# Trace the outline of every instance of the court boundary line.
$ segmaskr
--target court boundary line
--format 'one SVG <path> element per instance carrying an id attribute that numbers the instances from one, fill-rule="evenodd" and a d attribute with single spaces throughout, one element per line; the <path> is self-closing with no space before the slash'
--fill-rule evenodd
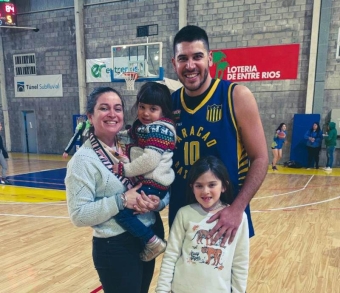
<path id="1" fill-rule="evenodd" d="M 36 187 L 23 186 L 12 184 L 10 185 L 2 185 L 5 186 L 10 186 L 12 188 L 26 188 L 35 189 L 44 190 L 59 191 L 66 192 L 66 190 L 64 189 L 52 189 L 48 188 Z M 33 181 L 29 181 L 27 182 L 31 182 Z"/>
<path id="2" fill-rule="evenodd" d="M 340 199 L 340 195 L 336 197 L 332 198 L 321 201 L 298 205 L 285 207 L 267 209 L 259 210 L 251 210 L 251 213 L 255 213 L 268 212 L 277 211 L 288 210 L 296 208 L 302 208 L 308 206 L 316 205 L 321 204 L 339 199 Z M 0 202 L 0 205 L 7 205 L 11 204 L 18 205 L 48 205 L 57 206 L 66 205 L 66 203 L 60 202 L 53 203 L 41 202 L 37 203 L 15 202 Z M 315 175 L 312 175 L 303 187 L 297 190 L 292 191 L 273 195 L 272 196 L 260 197 L 253 198 L 252 200 L 259 199 L 263 199 L 277 197 L 279 196 L 292 194 L 306 189 L 311 181 Z M 51 218 L 70 219 L 70 217 L 56 216 L 36 216 L 32 215 L 10 214 L 1 214 L 0 212 L 0 216 L 9 216 L 20 217 L 43 218 Z M 167 216 L 161 216 L 162 219 L 167 219 Z"/>
<path id="3" fill-rule="evenodd" d="M 4 202 L 2 202 L 4 201 L 0 202 L 0 205 L 53 205 L 57 206 L 62 205 L 67 205 L 66 200 L 64 203 L 59 201 L 55 203 L 47 202 L 38 202 L 34 203 L 28 202 L 11 202 L 13 201 L 6 202 L 8 201 Z"/>
<path id="4" fill-rule="evenodd" d="M 16 174 L 10 175 L 8 173 L 7 177 L 14 176 L 18 176 L 27 174 L 31 174 L 36 173 L 50 171 L 63 169 L 67 169 L 67 167 L 63 167 L 61 168 L 51 169 L 47 169 L 38 171 L 34 171 L 23 173 Z"/>
<path id="5" fill-rule="evenodd" d="M 305 190 L 310 182 L 314 177 L 314 175 L 312 175 L 312 176 L 302 188 L 292 191 L 279 194 L 275 194 L 270 196 L 260 197 L 256 197 L 252 198 L 252 200 L 261 199 L 277 197 L 279 196 L 292 194 L 297 192 Z"/>
<path id="6" fill-rule="evenodd" d="M 274 208 L 259 210 L 251 210 L 251 214 L 252 213 L 268 212 L 275 211 L 288 210 L 296 208 L 302 208 L 308 206 L 317 205 L 332 201 L 339 199 L 340 199 L 340 196 L 337 196 L 335 197 L 320 201 L 309 203 L 299 205 L 284 207 Z M 292 191 L 278 194 L 270 195 L 272 196 L 258 197 L 254 198 L 251 200 L 260 199 L 264 199 L 276 197 L 284 195 L 288 195 L 305 190 L 308 186 L 312 179 L 314 178 L 315 174 L 313 174 L 302 188 Z"/>
<path id="7" fill-rule="evenodd" d="M 46 216 L 32 215 L 16 214 L 1 214 L 0 212 L 0 216 L 6 216 L 19 217 L 36 218 L 45 218 L 62 219 L 70 219 L 70 217 L 58 216 Z"/>
<path id="8" fill-rule="evenodd" d="M 8 174 L 9 179 L 11 179 L 15 180 L 17 179 L 11 177 L 26 175 L 37 173 L 52 171 L 66 169 L 67 171 L 67 165 L 66 167 L 54 168 L 41 170 L 39 171 L 34 171 L 21 173 L 15 174 Z M 7 186 L 15 187 L 24 188 L 29 188 L 43 190 L 50 190 L 67 191 L 64 189 L 55 189 L 39 187 L 25 186 L 18 185 L 12 184 Z M 35 181 L 26 180 L 20 179 L 22 180 L 17 180 L 19 182 L 33 182 Z M 60 183 L 52 183 L 50 184 L 55 186 L 56 185 Z M 65 187 L 65 184 L 64 185 Z"/>
<path id="9" fill-rule="evenodd" d="M 293 206 L 278 208 L 269 209 L 259 210 L 251 210 L 251 213 L 268 212 L 272 211 L 287 210 L 296 208 L 300 208 L 313 205 L 316 205 L 332 201 L 339 199 L 340 199 L 340 196 L 338 196 L 333 198 L 321 201 L 305 204 Z"/>

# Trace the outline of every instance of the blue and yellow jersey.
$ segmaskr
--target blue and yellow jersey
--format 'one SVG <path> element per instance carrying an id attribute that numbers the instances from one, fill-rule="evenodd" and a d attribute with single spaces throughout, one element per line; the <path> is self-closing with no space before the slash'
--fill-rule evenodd
<path id="1" fill-rule="evenodd" d="M 176 175 L 175 180 L 171 187 L 171 193 L 169 219 L 171 224 L 179 208 L 186 204 L 186 177 L 192 165 L 201 157 L 208 155 L 213 155 L 222 160 L 227 168 L 233 185 L 235 197 L 243 184 L 249 168 L 249 158 L 241 141 L 234 112 L 232 94 L 235 84 L 224 80 L 215 80 L 208 93 L 202 101 L 196 108 L 192 110 L 187 107 L 184 101 L 184 87 L 173 93 L 173 109 L 176 121 L 176 130 L 177 136 L 176 147 L 173 159 L 173 167 Z M 250 222 L 251 232 L 252 228 L 249 211 L 247 212 Z"/>

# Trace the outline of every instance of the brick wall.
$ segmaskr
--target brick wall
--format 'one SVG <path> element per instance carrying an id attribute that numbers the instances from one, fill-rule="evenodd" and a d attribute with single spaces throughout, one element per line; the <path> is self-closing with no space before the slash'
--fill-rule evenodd
<path id="1" fill-rule="evenodd" d="M 76 58 L 74 9 L 67 8 L 58 10 L 19 15 L 20 25 L 39 26 L 40 32 L 6 32 L 3 36 L 4 43 L 7 90 L 9 101 L 10 122 L 13 151 L 21 151 L 22 145 L 18 131 L 20 123 L 20 111 L 27 109 L 36 111 L 38 121 L 39 151 L 49 153 L 61 153 L 73 133 L 71 116 L 78 113 L 78 87 Z M 268 143 L 268 151 L 271 155 L 270 146 L 274 130 L 282 122 L 287 123 L 289 134 L 292 130 L 292 118 L 295 113 L 304 113 L 306 96 L 313 6 L 313 0 L 242 0 L 238 1 L 204 0 L 188 0 L 188 24 L 198 25 L 205 29 L 209 36 L 211 49 L 246 47 L 296 43 L 300 43 L 299 77 L 295 80 L 249 82 L 243 83 L 251 89 L 258 103 Z M 136 27 L 140 25 L 158 24 L 160 35 L 149 37 L 149 42 L 159 41 L 163 42 L 163 63 L 166 77 L 176 78 L 171 65 L 173 37 L 178 30 L 178 1 L 153 0 L 145 1 L 123 1 L 94 5 L 102 2 L 98 0 L 85 1 L 84 13 L 85 49 L 86 59 L 111 57 L 110 49 L 112 45 L 146 42 L 146 38 L 136 38 Z M 26 53 L 33 52 L 37 53 L 38 74 L 63 74 L 64 98 L 14 98 L 12 53 Z M 333 0 L 332 7 L 329 48 L 327 57 L 326 78 L 321 126 L 325 123 L 327 116 L 332 108 L 340 108 L 339 90 L 340 86 L 340 61 L 335 59 L 335 50 L 340 18 L 340 0 Z M 136 92 L 125 91 L 125 83 L 90 83 L 86 85 L 88 95 L 95 86 L 113 86 L 123 93 L 129 109 L 133 105 L 137 91 L 141 84 L 136 83 Z M 282 162 L 289 159 L 289 146 L 284 152 Z M 134 119 L 134 115 L 128 111 L 127 118 L 129 122 Z"/>

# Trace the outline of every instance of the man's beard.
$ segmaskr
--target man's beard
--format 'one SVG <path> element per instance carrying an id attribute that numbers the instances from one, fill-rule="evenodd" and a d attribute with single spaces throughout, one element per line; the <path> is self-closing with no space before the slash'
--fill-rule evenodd
<path id="1" fill-rule="evenodd" d="M 186 79 L 184 78 L 183 77 L 184 80 L 180 80 L 184 86 L 186 90 L 191 91 L 189 92 L 193 92 L 199 90 L 206 81 L 208 77 L 209 72 L 207 71 L 209 70 L 205 69 L 204 72 L 203 80 L 196 86 L 195 85 L 191 85 L 187 86 L 184 81 Z"/>

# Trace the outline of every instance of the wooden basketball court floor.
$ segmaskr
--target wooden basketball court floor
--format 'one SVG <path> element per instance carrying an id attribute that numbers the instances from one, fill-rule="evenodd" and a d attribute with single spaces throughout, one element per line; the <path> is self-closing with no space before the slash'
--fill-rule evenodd
<path id="1" fill-rule="evenodd" d="M 256 236 L 251 239 L 250 266 L 247 292 L 254 293 L 278 292 L 301 293 L 340 292 L 340 169 L 335 169 L 331 172 L 316 170 L 294 169 L 279 167 L 279 171 L 274 173 L 270 169 L 262 186 L 251 203 L 252 215 Z M 76 228 L 69 221 L 65 199 L 65 191 L 61 188 L 39 188 L 39 182 L 46 180 L 32 177 L 31 182 L 35 187 L 0 185 L 0 292 L 25 292 L 64 293 L 71 292 L 88 293 L 98 288 L 100 284 L 92 263 L 91 250 L 91 228 Z M 67 161 L 56 155 L 42 155 L 10 154 L 9 165 L 9 175 L 29 174 L 66 167 Z M 160 256 L 157 260 L 155 273 L 150 292 L 154 292 L 161 259 Z M 163 210 L 162 215 L 167 233 L 167 210 Z"/>

